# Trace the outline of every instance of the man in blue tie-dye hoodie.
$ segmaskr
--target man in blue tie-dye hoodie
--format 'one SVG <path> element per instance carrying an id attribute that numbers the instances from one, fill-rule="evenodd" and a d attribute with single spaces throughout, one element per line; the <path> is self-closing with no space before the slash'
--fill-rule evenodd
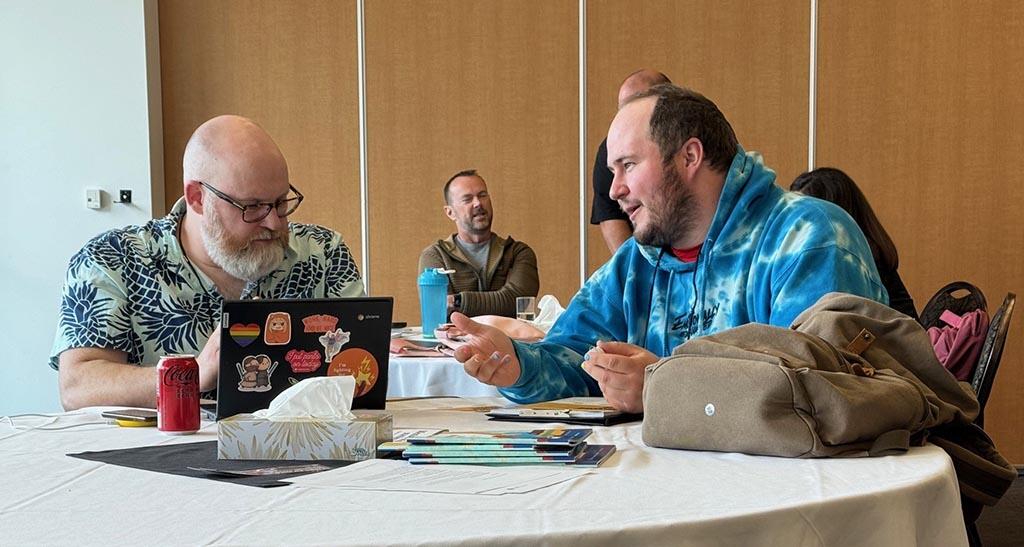
<path id="1" fill-rule="evenodd" d="M 455 354 L 470 375 L 499 387 L 502 394 L 514 402 L 533 402 L 573 396 L 602 395 L 617 409 L 641 412 L 644 368 L 690 338 L 753 322 L 785 326 L 827 292 L 845 292 L 888 303 L 864 235 L 847 213 L 829 203 L 782 190 L 758 154 L 742 150 L 728 121 L 714 103 L 697 93 L 670 85 L 658 85 L 623 103 L 608 132 L 608 166 L 614 176 L 610 196 L 617 200 L 635 226 L 635 234 L 584 285 L 543 341 L 534 344 L 514 342 L 499 331 L 453 313 L 455 325 L 467 332 L 467 344 Z"/>

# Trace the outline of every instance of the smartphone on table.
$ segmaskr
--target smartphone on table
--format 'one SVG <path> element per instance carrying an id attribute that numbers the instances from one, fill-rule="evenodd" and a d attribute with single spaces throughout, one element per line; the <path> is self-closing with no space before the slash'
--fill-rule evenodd
<path id="1" fill-rule="evenodd" d="M 155 410 L 143 409 L 118 409 L 105 411 L 101 413 L 102 417 L 113 419 L 122 427 L 138 427 L 153 426 L 157 425 L 157 413 Z"/>

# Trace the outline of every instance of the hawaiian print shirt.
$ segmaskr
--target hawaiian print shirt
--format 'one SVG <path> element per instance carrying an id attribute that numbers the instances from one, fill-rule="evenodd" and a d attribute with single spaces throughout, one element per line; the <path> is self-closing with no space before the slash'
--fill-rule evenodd
<path id="1" fill-rule="evenodd" d="M 176 203 L 169 215 L 142 225 L 110 230 L 92 239 L 70 260 L 64 286 L 57 332 L 48 364 L 57 370 L 59 354 L 68 349 L 89 347 L 120 350 L 127 353 L 129 364 L 155 366 L 160 356 L 171 353 L 199 353 L 218 323 L 223 299 L 211 280 L 194 267 L 183 252 L 176 234 L 187 207 L 183 199 Z M 241 298 L 309 298 L 362 296 L 364 289 L 359 273 L 347 247 L 338 233 L 316 225 L 289 223 L 290 241 L 282 266 L 257 281 L 248 283 Z"/>

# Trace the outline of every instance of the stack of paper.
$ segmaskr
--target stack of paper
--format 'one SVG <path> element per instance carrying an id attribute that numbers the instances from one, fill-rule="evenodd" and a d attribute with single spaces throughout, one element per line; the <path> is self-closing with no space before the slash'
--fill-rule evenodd
<path id="1" fill-rule="evenodd" d="M 436 466 L 412 466 L 403 461 L 374 459 L 356 463 L 345 467 L 285 480 L 304 487 L 333 488 L 406 492 L 424 492 L 458 494 L 492 495 L 521 494 L 576 479 L 593 471 L 586 469 L 575 469 L 563 467 L 541 467 L 513 466 L 491 467 L 458 465 Z"/>
<path id="2" fill-rule="evenodd" d="M 401 456 L 413 464 L 502 464 L 506 465 L 555 463 L 582 466 L 598 466 L 615 451 L 615 445 L 590 445 L 584 441 L 591 433 L 591 429 L 543 429 L 528 431 L 471 432 L 445 432 L 427 436 L 413 436 L 402 442 L 385 443 L 379 447 L 383 451 L 401 452 Z"/>

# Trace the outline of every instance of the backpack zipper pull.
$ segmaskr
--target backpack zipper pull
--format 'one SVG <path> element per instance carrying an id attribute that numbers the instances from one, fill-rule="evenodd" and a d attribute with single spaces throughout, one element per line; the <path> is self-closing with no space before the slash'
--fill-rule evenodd
<path id="1" fill-rule="evenodd" d="M 875 374 L 875 369 L 867 365 L 863 365 L 858 363 L 854 363 L 856 364 L 851 365 L 851 369 L 854 374 L 858 376 L 865 377 L 873 377 Z"/>

